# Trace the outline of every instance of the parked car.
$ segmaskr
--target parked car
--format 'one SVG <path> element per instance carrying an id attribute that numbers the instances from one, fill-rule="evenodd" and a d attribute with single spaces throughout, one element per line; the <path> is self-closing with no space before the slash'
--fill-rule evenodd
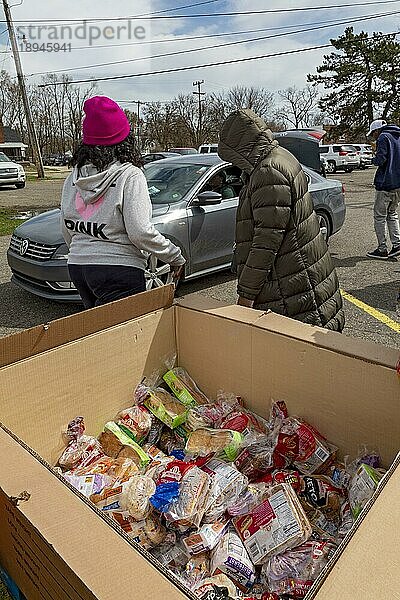
<path id="1" fill-rule="evenodd" d="M 143 155 L 142 158 L 144 164 L 148 164 L 148 163 L 169 158 L 182 156 L 178 153 L 174 152 L 157 152 L 155 153 L 151 153 Z"/>
<path id="2" fill-rule="evenodd" d="M 198 154 L 198 151 L 194 148 L 171 148 L 167 151 L 177 153 L 179 154 L 184 155 Z"/>
<path id="3" fill-rule="evenodd" d="M 347 144 L 333 144 L 329 145 L 320 145 L 319 150 L 326 160 L 327 162 L 326 168 L 328 173 L 334 173 L 338 170 L 342 170 L 346 172 L 351 172 L 360 166 L 360 159 L 354 146 Z"/>
<path id="4" fill-rule="evenodd" d="M 26 175 L 23 166 L 17 163 L 12 161 L 7 155 L 0 151 L 0 186 L 7 185 L 15 185 L 16 188 L 20 189 L 25 187 L 26 183 Z"/>
<path id="5" fill-rule="evenodd" d="M 218 151 L 218 144 L 204 144 L 199 147 L 198 151 L 200 154 L 217 153 Z"/>
<path id="6" fill-rule="evenodd" d="M 69 162 L 70 157 L 69 155 L 57 154 L 52 154 L 48 155 L 43 156 L 43 164 L 46 166 L 67 166 Z"/>
<path id="7" fill-rule="evenodd" d="M 219 271 L 229 269 L 231 265 L 235 233 L 236 210 L 238 205 L 238 196 L 242 185 L 240 169 L 222 161 L 216 154 L 196 155 L 155 161 L 144 167 L 153 208 L 153 221 L 158 230 L 180 247 L 187 261 L 185 268 L 185 281 Z M 14 231 L 7 254 L 9 264 L 12 271 L 12 281 L 23 289 L 42 297 L 60 301 L 79 301 L 79 297 L 70 280 L 67 267 L 68 249 L 61 235 L 60 213 L 58 209 L 40 214 L 23 223 Z M 342 182 L 325 179 L 311 169 L 304 167 L 315 209 L 320 218 L 321 230 L 327 238 L 341 229 L 345 218 L 345 206 Z M 160 286 L 170 281 L 169 265 L 159 264 L 154 257 L 150 257 L 146 274 L 148 289 Z M 216 191 L 210 182 L 214 175 L 222 171 L 225 176 L 221 188 Z M 223 199 L 225 185 L 234 190 L 234 197 Z"/>
<path id="8" fill-rule="evenodd" d="M 358 153 L 360 158 L 360 168 L 365 169 L 372 165 L 373 154 L 374 155 L 372 146 L 367 144 L 353 144 Z"/>
<path id="9" fill-rule="evenodd" d="M 274 138 L 278 141 L 280 145 L 292 153 L 302 164 L 307 166 L 325 176 L 326 174 L 323 167 L 319 152 L 319 144 L 326 132 L 324 130 L 308 129 L 294 129 L 273 133 Z"/>

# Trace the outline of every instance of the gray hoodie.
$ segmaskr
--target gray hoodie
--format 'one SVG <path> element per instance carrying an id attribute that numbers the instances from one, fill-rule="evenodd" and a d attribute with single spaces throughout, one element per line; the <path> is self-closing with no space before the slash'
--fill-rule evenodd
<path id="1" fill-rule="evenodd" d="M 155 255 L 160 261 L 175 266 L 183 265 L 185 261 L 179 248 L 157 231 L 151 221 L 152 208 L 145 176 L 141 170 L 130 163 L 113 162 L 104 172 L 98 172 L 93 165 L 86 165 L 78 172 L 76 166 L 65 182 L 62 194 L 61 207 L 62 229 L 64 238 L 70 250 L 68 260 L 69 264 L 125 265 L 145 269 L 149 254 Z"/>

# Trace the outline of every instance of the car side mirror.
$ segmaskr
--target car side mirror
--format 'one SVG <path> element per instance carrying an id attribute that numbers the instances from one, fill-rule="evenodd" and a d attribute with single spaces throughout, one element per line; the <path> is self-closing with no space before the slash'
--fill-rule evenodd
<path id="1" fill-rule="evenodd" d="M 222 200 L 222 195 L 219 193 L 211 191 L 205 191 L 198 194 L 194 202 L 199 206 L 203 206 L 214 205 L 220 204 Z"/>

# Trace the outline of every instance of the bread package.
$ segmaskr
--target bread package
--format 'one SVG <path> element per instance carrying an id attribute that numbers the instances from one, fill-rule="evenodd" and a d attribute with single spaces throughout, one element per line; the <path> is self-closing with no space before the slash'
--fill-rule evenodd
<path id="1" fill-rule="evenodd" d="M 194 381 L 184 369 L 180 367 L 176 367 L 165 374 L 163 378 L 175 396 L 179 399 L 181 403 L 188 407 L 204 404 L 208 404 L 210 402 L 203 392 L 199 389 Z"/>
<path id="2" fill-rule="evenodd" d="M 150 463 L 150 458 L 137 443 L 132 440 L 115 422 L 108 422 L 105 426 L 103 431 L 98 438 L 104 453 L 112 458 L 128 458 L 132 460 L 140 467 L 143 467 Z"/>
<path id="3" fill-rule="evenodd" d="M 251 559 L 255 565 L 261 565 L 274 555 L 299 545 L 307 541 L 312 533 L 312 529 L 299 500 L 292 487 L 287 484 L 279 484 L 267 490 L 265 499 L 253 509 L 250 513 L 233 519 L 233 523 L 248 552 Z"/>
<path id="4" fill-rule="evenodd" d="M 144 401 L 144 405 L 162 422 L 172 429 L 177 427 L 186 421 L 187 415 L 187 410 L 185 406 L 165 390 L 162 388 L 158 388 L 154 390 L 148 390 L 148 394 Z"/>
<path id="5" fill-rule="evenodd" d="M 186 445 L 186 451 L 193 456 L 207 456 L 215 453 L 217 456 L 226 460 L 233 461 L 237 458 L 240 448 L 243 442 L 243 438 L 242 434 L 236 431 L 226 430 L 222 430 L 207 428 L 198 429 L 190 433 Z"/>

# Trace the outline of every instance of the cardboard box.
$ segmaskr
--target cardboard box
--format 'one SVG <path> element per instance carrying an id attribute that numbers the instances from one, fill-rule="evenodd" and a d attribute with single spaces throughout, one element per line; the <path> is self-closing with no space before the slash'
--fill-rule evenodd
<path id="1" fill-rule="evenodd" d="M 88 433 L 98 435 L 106 422 L 131 403 L 133 389 L 144 376 L 153 377 L 158 371 L 165 372 L 175 363 L 186 368 L 206 393 L 213 397 L 220 388 L 241 395 L 252 410 L 266 417 L 271 398 L 285 400 L 292 415 L 300 414 L 340 447 L 343 453 L 354 455 L 361 443 L 380 450 L 389 473 L 367 512 L 363 513 L 352 536 L 343 544 L 328 572 L 319 579 L 308 598 L 320 600 L 400 599 L 400 461 L 396 459 L 400 440 L 400 384 L 396 372 L 397 351 L 355 340 L 281 317 L 235 306 L 225 307 L 201 298 L 183 300 L 172 307 L 172 289 L 165 288 L 76 315 L 0 340 L 1 429 L 0 438 L 0 563 L 30 600 L 113 600 L 129 596 L 144 600 L 175 600 L 194 597 L 147 553 L 128 540 L 109 519 L 65 483 L 51 469 L 63 447 L 60 430 L 72 417 L 84 415 Z"/>

